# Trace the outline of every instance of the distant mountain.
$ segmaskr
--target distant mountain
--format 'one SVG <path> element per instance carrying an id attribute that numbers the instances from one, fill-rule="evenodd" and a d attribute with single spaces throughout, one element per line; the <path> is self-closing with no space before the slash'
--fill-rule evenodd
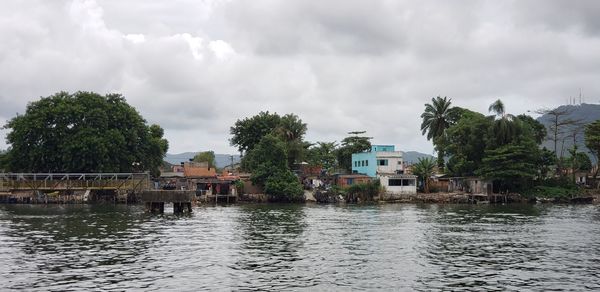
<path id="1" fill-rule="evenodd" d="M 583 103 L 579 105 L 564 105 L 557 108 L 559 110 L 565 110 L 569 113 L 559 118 L 563 120 L 569 119 L 574 120 L 580 120 L 583 125 L 579 125 L 571 128 L 564 127 L 564 133 L 558 137 L 561 137 L 557 143 L 557 151 L 560 155 L 563 152 L 564 156 L 568 156 L 568 149 L 573 148 L 573 139 L 572 135 L 573 131 L 577 130 L 576 141 L 579 150 L 588 151 L 584 144 L 584 126 L 597 120 L 600 120 L 600 104 L 587 104 Z M 536 119 L 540 122 L 545 125 L 549 136 L 551 133 L 550 127 L 553 123 L 553 116 L 546 114 Z M 554 151 L 554 142 L 548 138 L 542 145 L 548 149 Z M 593 159 L 593 158 L 590 154 L 590 158 Z"/>
<path id="2" fill-rule="evenodd" d="M 183 162 L 188 161 L 194 157 L 198 152 L 183 152 L 185 153 L 174 154 L 166 153 L 164 160 L 172 164 L 177 165 Z M 215 160 L 217 168 L 222 168 L 231 164 L 231 155 L 227 154 L 215 154 Z M 240 161 L 240 155 L 233 155 L 233 160 L 234 164 Z"/>
<path id="3" fill-rule="evenodd" d="M 431 155 L 422 153 L 415 151 L 404 151 L 403 159 L 406 163 L 411 164 L 417 163 L 419 158 L 427 158 L 427 157 L 436 159 L 435 158 L 435 157 Z"/>

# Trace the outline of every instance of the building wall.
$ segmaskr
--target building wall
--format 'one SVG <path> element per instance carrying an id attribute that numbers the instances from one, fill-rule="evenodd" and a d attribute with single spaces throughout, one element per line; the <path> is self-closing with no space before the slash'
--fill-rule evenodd
<path id="1" fill-rule="evenodd" d="M 352 154 L 352 169 L 353 173 L 369 175 L 371 177 L 375 177 L 377 168 L 376 164 L 375 153 L 373 152 L 364 152 L 362 153 L 356 153 Z"/>
<path id="2" fill-rule="evenodd" d="M 371 152 L 394 152 L 395 150 L 395 146 L 393 145 L 372 145 L 371 150 Z"/>
<path id="3" fill-rule="evenodd" d="M 386 193 L 395 194 L 417 194 L 416 177 L 410 176 L 412 177 L 398 177 L 382 175 L 379 178 L 381 185 L 386 189 Z M 390 180 L 396 180 L 400 179 L 410 181 L 409 185 L 403 185 L 399 186 L 395 185 L 390 185 Z"/>
<path id="4" fill-rule="evenodd" d="M 383 152 L 376 152 L 377 173 L 386 174 L 396 174 L 403 171 L 403 163 L 402 152 L 398 151 L 390 152 L 387 151 Z M 385 165 L 381 165 L 383 161 Z"/>

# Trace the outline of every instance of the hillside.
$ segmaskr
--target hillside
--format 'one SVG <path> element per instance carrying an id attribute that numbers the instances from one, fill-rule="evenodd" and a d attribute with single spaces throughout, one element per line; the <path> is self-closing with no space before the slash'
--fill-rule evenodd
<path id="1" fill-rule="evenodd" d="M 422 153 L 415 151 L 404 151 L 403 159 L 406 163 L 411 164 L 417 163 L 419 158 L 436 158 L 433 156 L 428 154 Z"/>
<path id="2" fill-rule="evenodd" d="M 185 152 L 183 153 L 173 154 L 167 153 L 165 156 L 164 161 L 173 164 L 179 164 L 182 162 L 188 161 L 194 157 L 198 152 Z M 215 154 L 215 160 L 217 168 L 222 168 L 231 164 L 231 155 L 227 154 Z M 237 164 L 240 160 L 240 155 L 233 155 L 234 159 L 233 162 Z"/>
<path id="3" fill-rule="evenodd" d="M 584 103 L 579 105 L 564 105 L 557 108 L 559 110 L 566 110 L 568 113 L 560 118 L 562 120 L 579 120 L 583 125 L 569 128 L 565 127 L 560 139 L 557 143 L 557 152 L 566 156 L 568 156 L 568 149 L 573 148 L 573 132 L 577 132 L 576 141 L 578 148 L 584 151 L 588 151 L 584 144 L 584 134 L 583 130 L 585 125 L 600 119 L 600 104 L 586 104 Z M 553 122 L 552 123 L 553 115 L 545 114 L 536 119 L 547 127 L 548 135 L 552 135 L 550 128 Z M 554 150 L 554 142 L 548 138 L 542 145 L 550 150 Z M 594 158 L 590 155 L 592 159 Z"/>

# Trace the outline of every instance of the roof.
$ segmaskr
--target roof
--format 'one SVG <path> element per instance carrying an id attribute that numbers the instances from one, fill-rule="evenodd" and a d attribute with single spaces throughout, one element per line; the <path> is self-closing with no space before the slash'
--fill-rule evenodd
<path id="1" fill-rule="evenodd" d="M 214 177 L 216 176 L 216 172 L 215 168 L 199 167 L 184 165 L 184 173 L 185 177 Z"/>
<path id="2" fill-rule="evenodd" d="M 160 177 L 184 177 L 184 174 L 181 172 L 161 172 Z"/>

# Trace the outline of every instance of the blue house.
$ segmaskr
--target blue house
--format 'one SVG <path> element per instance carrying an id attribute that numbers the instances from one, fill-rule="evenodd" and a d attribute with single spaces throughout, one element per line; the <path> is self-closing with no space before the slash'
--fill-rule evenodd
<path id="1" fill-rule="evenodd" d="M 402 173 L 403 168 L 402 161 L 402 152 L 395 150 L 395 145 L 372 145 L 371 150 L 367 152 L 357 153 L 352 154 L 352 172 L 354 173 L 367 175 L 371 177 L 377 177 L 378 174 L 395 174 Z"/>

